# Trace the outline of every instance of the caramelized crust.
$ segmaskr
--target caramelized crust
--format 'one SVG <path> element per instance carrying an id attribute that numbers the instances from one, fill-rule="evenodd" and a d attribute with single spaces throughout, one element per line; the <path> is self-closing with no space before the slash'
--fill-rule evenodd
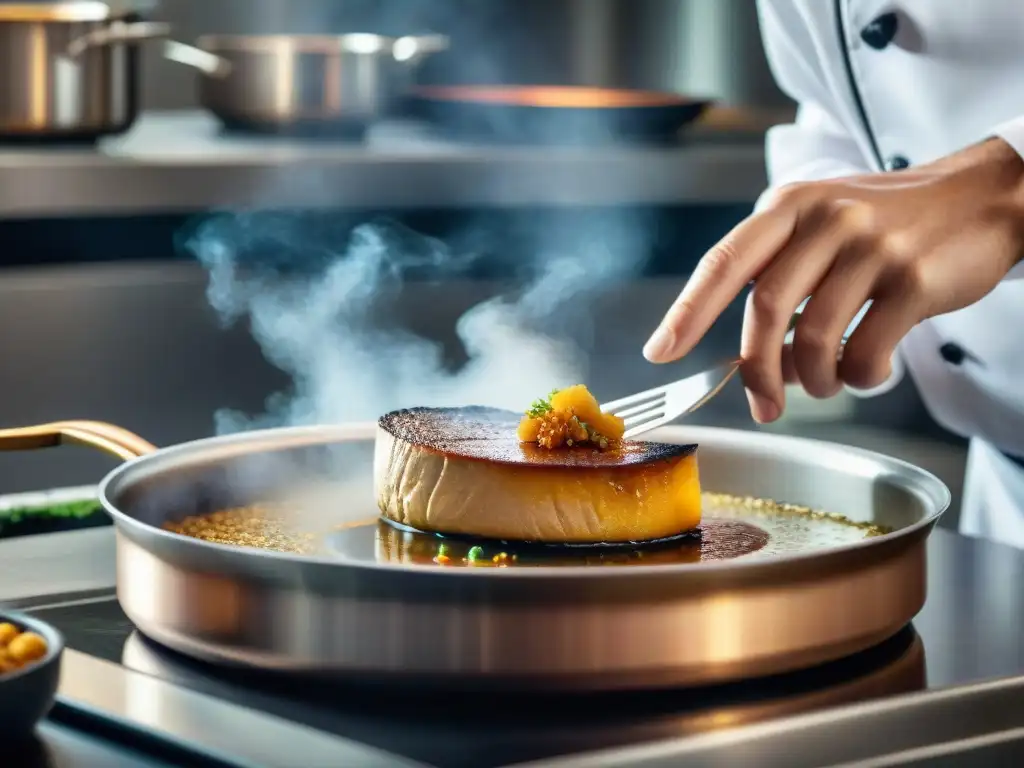
<path id="1" fill-rule="evenodd" d="M 610 450 L 602 451 L 588 447 L 576 447 L 571 449 L 549 450 L 535 444 L 521 443 L 516 434 L 521 415 L 506 410 L 477 406 L 458 408 L 417 408 L 394 411 L 379 418 L 379 427 L 397 439 L 448 456 L 511 465 L 584 469 L 606 469 L 643 465 L 690 456 L 697 450 L 696 444 L 682 445 L 635 441 L 623 441 Z"/>

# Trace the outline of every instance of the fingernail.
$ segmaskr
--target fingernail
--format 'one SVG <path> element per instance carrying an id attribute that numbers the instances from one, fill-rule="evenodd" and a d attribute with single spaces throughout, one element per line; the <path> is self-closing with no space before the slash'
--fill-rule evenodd
<path id="1" fill-rule="evenodd" d="M 661 326 L 654 333 L 645 345 L 643 349 L 644 356 L 648 361 L 655 362 L 661 362 L 671 353 L 675 345 L 675 335 L 670 327 Z"/>
<path id="2" fill-rule="evenodd" d="M 756 422 L 762 424 L 769 423 L 777 419 L 779 415 L 778 407 L 769 399 L 749 389 L 745 389 L 752 416 Z"/>

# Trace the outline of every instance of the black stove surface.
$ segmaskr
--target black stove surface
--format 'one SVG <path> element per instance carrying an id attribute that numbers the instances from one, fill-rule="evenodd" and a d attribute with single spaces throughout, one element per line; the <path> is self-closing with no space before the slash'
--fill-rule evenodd
<path id="1" fill-rule="evenodd" d="M 192 660 L 160 647 L 139 634 L 111 596 L 39 606 L 30 611 L 60 628 L 71 648 L 128 668 L 434 766 L 480 768 L 726 728 L 858 701 L 1024 673 L 1024 551 L 936 532 L 930 545 L 929 601 L 912 626 L 876 648 L 847 659 L 798 673 L 710 688 L 629 693 L 560 695 L 473 693 L 452 694 L 431 688 L 358 685 L 221 667 Z"/>

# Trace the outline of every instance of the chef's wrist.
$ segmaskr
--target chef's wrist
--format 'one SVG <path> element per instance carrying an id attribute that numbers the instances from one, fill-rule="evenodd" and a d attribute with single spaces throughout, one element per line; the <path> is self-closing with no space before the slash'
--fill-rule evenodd
<path id="1" fill-rule="evenodd" d="M 994 168 L 998 167 L 997 178 L 1006 185 L 998 185 L 1006 191 L 1008 203 L 1014 208 L 1015 213 L 1024 213 L 1024 158 L 1017 149 L 1001 137 L 995 136 L 984 142 L 984 146 L 990 153 L 987 157 L 992 163 Z"/>
<path id="2" fill-rule="evenodd" d="M 1014 266 L 1019 267 L 1024 261 L 1024 158 L 1016 149 L 999 137 L 993 140 L 1000 143 L 1008 153 L 1005 162 L 1008 168 L 1007 172 L 1010 176 L 1011 192 L 1009 198 L 1009 215 L 1012 220 L 1013 229 L 1017 234 L 1018 247 L 1016 260 Z"/>
<path id="3" fill-rule="evenodd" d="M 1017 194 L 1015 199 L 1019 207 L 1015 207 L 1015 213 L 1021 213 L 1024 208 L 1024 164 L 1024 115 L 997 125 L 991 132 L 989 140 L 985 143 L 993 146 L 1003 158 L 1009 174 L 1017 173 Z"/>
<path id="4" fill-rule="evenodd" d="M 979 190 L 984 194 L 986 190 L 991 195 L 992 205 L 990 211 L 991 215 L 1005 222 L 1010 232 L 1015 232 L 1018 246 L 1015 264 L 1019 264 L 1024 258 L 1024 158 L 1016 147 L 1001 136 L 995 135 L 972 148 L 972 165 L 983 172 L 978 177 Z M 1024 148 L 1024 137 L 1022 137 L 1022 148 Z"/>

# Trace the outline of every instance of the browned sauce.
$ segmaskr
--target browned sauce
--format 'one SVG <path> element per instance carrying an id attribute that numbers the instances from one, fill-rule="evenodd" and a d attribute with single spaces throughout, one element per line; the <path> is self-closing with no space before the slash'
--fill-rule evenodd
<path id="1" fill-rule="evenodd" d="M 658 92 L 608 89 L 591 87 L 557 86 L 453 86 L 449 87 L 426 87 L 417 90 L 417 95 L 434 100 L 496 105 L 565 108 L 621 108 L 681 106 L 692 103 L 691 99 L 678 95 Z"/>
<path id="2" fill-rule="evenodd" d="M 697 532 L 661 542 L 638 545 L 580 545 L 569 547 L 518 544 L 450 538 L 398 528 L 384 521 L 379 522 L 377 533 L 377 560 L 383 562 L 454 567 L 568 566 L 591 565 L 618 566 L 691 563 L 729 559 L 756 552 L 768 544 L 769 534 L 759 528 L 744 521 L 711 519 L 704 522 Z"/>

